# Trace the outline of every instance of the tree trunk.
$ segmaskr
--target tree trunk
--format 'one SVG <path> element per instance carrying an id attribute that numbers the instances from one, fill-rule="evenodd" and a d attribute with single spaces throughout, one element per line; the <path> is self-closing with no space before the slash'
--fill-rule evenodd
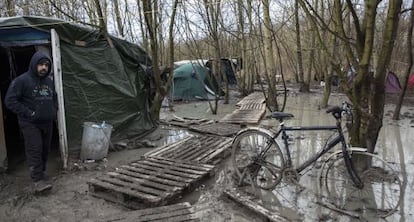
<path id="1" fill-rule="evenodd" d="M 166 93 L 162 91 L 160 74 L 161 74 L 158 64 L 159 64 L 158 51 L 157 28 L 157 11 L 153 10 L 153 6 L 152 4 L 156 5 L 159 3 L 156 1 L 142 1 L 143 5 L 143 9 L 144 17 L 148 32 L 152 58 L 152 75 L 154 83 L 155 89 L 155 93 L 152 104 L 151 109 L 151 115 L 154 120 L 158 121 L 160 116 L 160 111 L 163 97 Z"/>
<path id="2" fill-rule="evenodd" d="M 303 61 L 302 54 L 301 37 L 300 30 L 299 11 L 299 0 L 295 0 L 295 17 L 296 37 L 297 57 L 298 74 L 299 84 L 300 85 L 299 90 L 301 92 L 308 92 L 309 90 L 309 86 L 305 84 L 304 77 Z"/>
<path id="3" fill-rule="evenodd" d="M 370 90 L 371 94 L 370 93 L 371 100 L 370 107 L 372 118 L 371 117 L 368 122 L 367 133 L 367 139 L 366 144 L 369 151 L 374 152 L 379 132 L 382 126 L 382 121 L 384 112 L 385 96 L 385 81 L 387 72 L 387 68 L 390 62 L 399 23 L 402 0 L 390 1 L 389 5 L 383 37 L 383 41 L 378 59 L 377 72 L 374 78 L 374 90 Z"/>
<path id="4" fill-rule="evenodd" d="M 272 32 L 272 24 L 270 16 L 270 11 L 269 0 L 262 0 L 263 8 L 263 20 L 264 40 L 265 62 L 265 73 L 267 77 L 268 81 L 268 97 L 266 103 L 271 109 L 272 111 L 279 110 L 277 102 L 276 74 L 275 66 L 274 53 L 272 41 L 273 41 Z"/>
<path id="5" fill-rule="evenodd" d="M 123 25 L 121 16 L 119 8 L 119 4 L 118 0 L 113 0 L 113 5 L 116 19 L 115 17 L 115 20 L 117 25 L 118 31 L 119 36 L 125 37 L 124 36 L 124 27 Z M 127 2 L 124 3 L 127 4 Z"/>
<path id="6" fill-rule="evenodd" d="M 6 7 L 7 11 L 6 14 L 11 17 L 14 16 L 16 16 L 15 5 L 14 0 L 6 0 Z"/>
<path id="7" fill-rule="evenodd" d="M 403 85 L 401 94 L 400 94 L 394 111 L 393 118 L 395 120 L 399 120 L 400 114 L 401 109 L 406 92 L 409 78 L 412 69 L 413 63 L 412 39 L 413 35 L 414 21 L 414 14 L 411 10 L 410 15 L 410 16 L 408 32 L 406 40 L 407 44 L 407 52 L 408 64 L 404 78 L 404 85 Z M 412 8 L 414 8 L 414 1 L 412 1 L 411 9 Z"/>

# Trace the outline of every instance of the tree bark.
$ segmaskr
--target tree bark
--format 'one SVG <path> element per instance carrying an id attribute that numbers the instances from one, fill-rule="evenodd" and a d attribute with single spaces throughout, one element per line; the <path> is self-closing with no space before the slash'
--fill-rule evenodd
<path id="1" fill-rule="evenodd" d="M 309 90 L 309 86 L 305 83 L 304 76 L 303 60 L 302 53 L 301 38 L 300 27 L 299 8 L 299 0 L 295 0 L 295 18 L 296 38 L 297 58 L 297 62 L 298 70 L 297 68 L 298 73 L 297 73 L 299 81 L 300 88 L 299 89 L 300 92 L 308 92 Z"/>
<path id="2" fill-rule="evenodd" d="M 124 37 L 124 27 L 123 25 L 121 16 L 119 8 L 119 4 L 118 0 L 113 0 L 113 4 L 115 16 L 115 20 L 117 25 L 118 33 L 118 35 Z M 124 3 L 127 4 L 127 2 Z"/>
<path id="3" fill-rule="evenodd" d="M 15 5 L 14 0 L 6 0 L 6 7 L 7 11 L 6 14 L 11 17 L 14 16 L 16 16 Z"/>
<path id="4" fill-rule="evenodd" d="M 400 118 L 400 113 L 404 98 L 406 93 L 409 77 L 412 71 L 413 61 L 413 51 L 412 47 L 413 43 L 412 41 L 413 36 L 414 20 L 414 13 L 411 9 L 410 16 L 409 25 L 406 41 L 407 45 L 407 54 L 408 64 L 404 78 L 404 82 L 401 93 L 396 104 L 396 107 L 394 111 L 393 118 L 395 120 L 399 120 Z M 412 3 L 411 7 L 413 10 L 414 6 L 414 1 L 412 1 Z"/>

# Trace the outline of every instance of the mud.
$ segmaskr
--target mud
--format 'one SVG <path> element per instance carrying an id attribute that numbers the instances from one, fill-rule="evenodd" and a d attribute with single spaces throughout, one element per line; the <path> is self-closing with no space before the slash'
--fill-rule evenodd
<path id="1" fill-rule="evenodd" d="M 59 171 L 60 162 L 58 153 L 54 152 L 48 165 L 48 173 L 51 177 L 54 186 L 50 194 L 39 196 L 31 192 L 31 182 L 25 165 L 21 164 L 17 169 L 10 173 L 0 175 L 0 221 L 99 221 L 110 215 L 122 213 L 131 210 L 115 204 L 92 196 L 88 193 L 88 187 L 86 182 L 90 179 L 113 169 L 118 165 L 137 160 L 145 153 L 155 148 L 150 147 L 110 152 L 107 158 L 103 161 L 85 164 L 79 162 L 71 163 L 71 171 Z M 378 143 L 377 149 L 382 157 L 395 162 L 401 170 L 404 177 L 404 197 L 400 207 L 395 214 L 387 218 L 387 221 L 414 221 L 412 206 L 414 199 L 414 193 L 411 188 L 414 181 L 414 151 L 412 147 L 414 140 L 414 104 L 409 100 L 407 105 L 403 107 L 402 119 L 398 121 L 391 120 L 391 114 L 394 108 L 392 104 L 386 105 L 384 124 Z M 291 221 L 379 221 L 383 220 L 373 215 L 363 215 L 363 219 L 357 219 L 331 210 L 318 203 L 317 177 L 318 171 L 318 164 L 301 176 L 298 184 L 286 183 L 274 192 L 255 193 L 260 197 L 256 200 Z M 222 196 L 222 191 L 233 184 L 230 176 L 228 160 L 224 160 L 212 178 L 206 181 L 194 191 L 179 198 L 176 202 L 189 201 L 197 211 L 202 221 L 265 221 L 265 219 L 246 209 L 242 206 Z M 302 94 L 290 93 L 288 100 L 288 105 L 284 111 L 294 113 L 295 118 L 289 121 L 289 125 L 329 125 L 335 122 L 333 118 L 326 114 L 324 110 L 319 110 L 318 106 L 321 95 L 320 91 L 308 94 Z M 218 120 L 235 109 L 235 103 L 240 99 L 234 91 L 229 104 L 224 104 L 221 100 L 217 115 L 211 115 L 207 101 L 173 103 L 174 113 L 165 107 L 162 111 L 161 118 L 166 119 L 176 116 L 197 117 Z M 321 131 L 308 134 L 298 132 L 292 135 L 292 149 L 294 149 L 294 163 L 298 164 L 318 150 L 324 144 L 327 134 Z M 146 139 L 157 146 L 176 141 L 195 133 L 173 127 L 161 125 L 155 132 L 149 135 Z M 330 101 L 332 105 L 338 104 L 346 98 L 341 94 L 333 94 Z M 264 119 L 259 125 L 269 128 L 278 124 L 270 119 Z"/>

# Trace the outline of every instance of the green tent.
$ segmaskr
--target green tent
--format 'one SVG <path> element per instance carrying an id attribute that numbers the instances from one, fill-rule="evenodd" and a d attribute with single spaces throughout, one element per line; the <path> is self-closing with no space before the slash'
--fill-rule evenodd
<path id="1" fill-rule="evenodd" d="M 173 85 L 170 90 L 170 96 L 175 100 L 185 100 L 204 99 L 208 99 L 208 95 L 213 96 L 217 93 L 218 85 L 214 77 L 210 75 L 209 69 L 205 67 L 198 64 L 193 63 L 189 63 L 180 66 L 174 70 Z"/>
<path id="2" fill-rule="evenodd" d="M 115 37 L 102 35 L 98 30 L 56 19 L 41 17 L 10 17 L 8 18 L 0 18 L 0 31 L 1 93 L 2 99 L 12 79 L 27 70 L 31 56 L 38 50 L 48 51 L 53 60 L 55 85 L 59 79 L 55 76 L 61 77 L 63 97 L 59 100 L 60 110 L 59 137 L 66 136 L 67 140 L 66 150 L 76 150 L 80 148 L 84 121 L 99 122 L 105 121 L 113 126 L 112 141 L 142 134 L 156 127 L 149 114 L 149 102 L 150 88 L 149 79 L 145 71 L 147 67 L 151 67 L 151 60 L 144 50 L 137 45 Z M 18 122 L 10 117 L 8 122 L 0 123 L 0 159 L 1 157 L 1 146 L 8 143 L 8 137 L 17 135 L 4 135 L 1 127 L 12 127 Z M 3 108 L 3 115 L 11 115 L 7 110 Z M 65 143 L 60 140 L 60 148 Z"/>

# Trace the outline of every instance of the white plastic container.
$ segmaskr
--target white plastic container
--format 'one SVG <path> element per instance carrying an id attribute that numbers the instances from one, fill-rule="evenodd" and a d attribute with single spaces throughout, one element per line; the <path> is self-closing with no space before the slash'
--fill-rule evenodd
<path id="1" fill-rule="evenodd" d="M 107 156 L 110 140 L 112 130 L 112 126 L 104 122 L 100 124 L 92 122 L 84 122 L 83 127 L 83 131 L 81 148 L 80 159 L 83 160 L 99 160 L 104 158 Z"/>

